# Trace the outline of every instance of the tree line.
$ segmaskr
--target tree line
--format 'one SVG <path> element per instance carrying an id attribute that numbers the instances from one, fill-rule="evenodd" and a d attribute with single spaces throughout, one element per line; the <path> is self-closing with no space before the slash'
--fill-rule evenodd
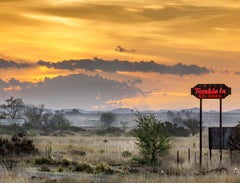
<path id="1" fill-rule="evenodd" d="M 160 126 L 166 132 L 172 136 L 181 137 L 186 137 L 192 135 L 194 136 L 195 135 L 199 132 L 199 121 L 195 119 L 191 118 L 184 119 L 179 116 L 178 118 L 174 117 L 173 120 L 174 121 L 164 121 L 166 122 L 158 121 Z M 100 121 L 105 129 L 105 130 L 109 130 L 113 129 L 112 125 L 116 120 L 117 117 L 115 113 L 110 112 L 106 112 L 101 114 Z M 123 121 L 120 122 L 124 133 L 125 130 L 126 132 L 126 127 L 128 123 L 129 122 Z M 138 116 L 139 112 L 136 112 L 136 116 L 138 119 Z M 132 135 L 134 135 L 135 128 L 133 131 Z"/>
<path id="2" fill-rule="evenodd" d="M 33 129 L 40 131 L 48 132 L 56 130 L 68 130 L 71 126 L 71 124 L 69 120 L 65 118 L 64 113 L 64 111 L 58 110 L 54 111 L 56 112 L 51 112 L 51 111 L 45 108 L 44 104 L 35 105 L 33 104 L 25 104 L 21 98 L 10 97 L 5 100 L 5 103 L 0 106 L 3 109 L 0 114 L 1 119 L 8 119 L 13 121 L 17 119 L 22 119 L 25 121 L 24 122 L 21 127 L 19 124 L 13 124 L 5 126 L 4 130 L 8 130 L 11 131 L 11 128 L 14 127 L 16 131 L 31 130 L 29 129 L 35 130 Z M 0 125 L 2 130 L 4 125 Z"/>

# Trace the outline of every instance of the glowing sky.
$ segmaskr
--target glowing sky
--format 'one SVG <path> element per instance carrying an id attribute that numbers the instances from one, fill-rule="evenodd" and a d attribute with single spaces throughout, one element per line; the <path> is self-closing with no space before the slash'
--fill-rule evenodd
<path id="1" fill-rule="evenodd" d="M 122 0 L 108 0 L 104 1 L 90 0 L 0 0 L 0 7 L 0 40 L 1 44 L 0 51 L 0 93 L 0 103 L 4 102 L 5 98 L 12 95 L 22 97 L 25 102 L 37 104 L 43 103 L 52 108 L 80 108 L 89 110 L 94 109 L 105 110 L 120 107 L 157 110 L 162 109 L 179 109 L 195 107 L 199 105 L 197 99 L 190 95 L 190 88 L 199 83 L 224 83 L 232 88 L 232 95 L 226 98 L 223 103 L 223 111 L 240 108 L 240 87 L 239 83 L 240 75 L 240 4 L 238 0 L 207 0 L 203 1 L 191 0 L 140 0 L 136 1 Z M 209 100 L 204 102 L 204 109 L 218 109 L 218 101 Z"/>

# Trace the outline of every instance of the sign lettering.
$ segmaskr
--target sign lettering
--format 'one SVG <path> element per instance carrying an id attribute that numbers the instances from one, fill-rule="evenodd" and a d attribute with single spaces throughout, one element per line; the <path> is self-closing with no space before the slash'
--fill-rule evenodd
<path id="1" fill-rule="evenodd" d="M 227 97 L 229 95 L 231 95 L 231 88 L 228 87 L 224 84 L 199 84 L 192 88 L 191 89 L 191 94 L 200 99 L 221 99 Z"/>

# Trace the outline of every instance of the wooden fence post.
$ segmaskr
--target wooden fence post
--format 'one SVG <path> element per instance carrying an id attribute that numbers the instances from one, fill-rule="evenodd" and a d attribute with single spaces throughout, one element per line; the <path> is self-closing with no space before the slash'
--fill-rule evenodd
<path id="1" fill-rule="evenodd" d="M 190 148 L 188 148 L 188 163 L 190 163 L 190 158 L 191 160 L 190 153 Z"/>
<path id="2" fill-rule="evenodd" d="M 177 166 L 179 166 L 179 151 L 177 151 Z"/>

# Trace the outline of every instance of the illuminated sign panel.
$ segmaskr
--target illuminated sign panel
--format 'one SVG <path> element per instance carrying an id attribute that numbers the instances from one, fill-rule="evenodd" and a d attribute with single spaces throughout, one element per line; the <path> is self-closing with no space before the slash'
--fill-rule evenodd
<path id="1" fill-rule="evenodd" d="M 192 88 L 191 89 L 191 94 L 200 99 L 221 99 L 227 97 L 229 95 L 231 95 L 231 88 L 228 87 L 224 84 L 199 84 Z"/>

